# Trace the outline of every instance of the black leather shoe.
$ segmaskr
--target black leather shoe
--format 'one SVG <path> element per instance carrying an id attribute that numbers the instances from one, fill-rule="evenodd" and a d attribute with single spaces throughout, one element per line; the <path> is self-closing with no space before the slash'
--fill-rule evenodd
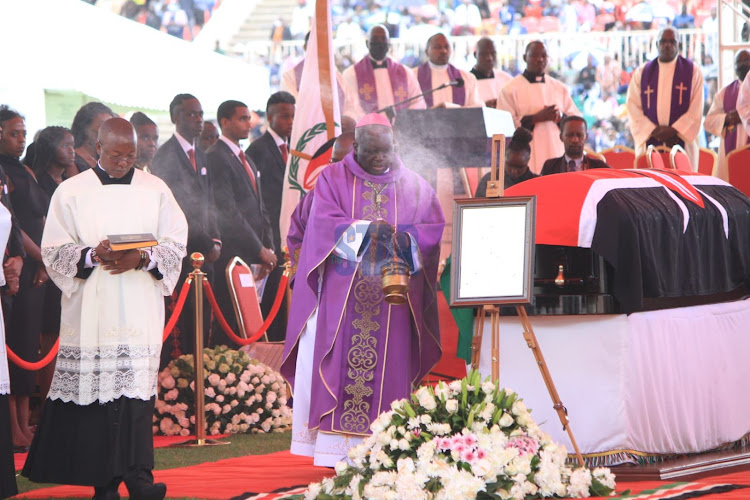
<path id="1" fill-rule="evenodd" d="M 95 494 L 92 500 L 120 500 L 120 496 L 118 492 L 116 486 L 113 490 L 111 487 L 95 487 Z"/>
<path id="2" fill-rule="evenodd" d="M 155 483 L 151 485 L 139 487 L 137 491 L 130 491 L 130 496 L 131 500 L 162 500 L 165 498 L 167 489 L 166 484 L 162 483 Z"/>

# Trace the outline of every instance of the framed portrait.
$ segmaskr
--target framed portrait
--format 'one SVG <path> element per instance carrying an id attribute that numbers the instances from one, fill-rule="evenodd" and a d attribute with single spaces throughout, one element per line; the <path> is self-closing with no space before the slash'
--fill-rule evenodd
<path id="1" fill-rule="evenodd" d="M 519 305 L 531 303 L 533 290 L 536 196 L 531 196 L 514 197 L 460 199 L 454 201 L 453 214 L 453 225 L 450 306 L 502 305 Z"/>

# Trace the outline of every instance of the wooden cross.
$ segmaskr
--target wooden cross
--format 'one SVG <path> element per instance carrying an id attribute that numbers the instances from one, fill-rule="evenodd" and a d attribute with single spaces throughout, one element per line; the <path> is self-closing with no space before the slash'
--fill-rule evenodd
<path id="1" fill-rule="evenodd" d="M 645 93 L 647 97 L 647 109 L 650 109 L 650 104 L 651 106 L 650 100 L 651 94 L 655 92 L 655 90 L 650 87 L 650 85 L 646 88 L 648 89 L 644 91 L 644 95 Z"/>
<path id="2" fill-rule="evenodd" d="M 371 98 L 376 89 L 369 84 L 370 83 L 365 83 L 361 88 L 360 86 L 359 92 L 364 98 L 368 102 Z"/>
<path id="3" fill-rule="evenodd" d="M 395 90 L 394 95 L 396 102 L 400 102 L 406 99 L 407 95 L 407 93 L 404 87 L 400 86 Z"/>
<path id="4" fill-rule="evenodd" d="M 681 81 L 679 85 L 675 87 L 680 92 L 679 97 L 679 105 L 682 105 L 683 96 L 683 92 L 689 89 L 685 86 L 683 82 L 682 83 Z"/>

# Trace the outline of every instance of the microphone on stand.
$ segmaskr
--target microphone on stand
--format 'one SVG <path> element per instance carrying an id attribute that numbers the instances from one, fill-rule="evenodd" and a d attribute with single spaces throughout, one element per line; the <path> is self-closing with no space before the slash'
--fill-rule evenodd
<path id="1" fill-rule="evenodd" d="M 445 88 L 452 87 L 464 87 L 464 79 L 460 77 L 455 80 L 452 80 L 441 85 L 433 89 L 425 91 L 421 94 L 412 97 L 379 110 L 375 111 L 375 113 L 379 113 L 384 112 L 392 124 L 395 120 L 396 108 L 409 103 L 424 96 Z"/>

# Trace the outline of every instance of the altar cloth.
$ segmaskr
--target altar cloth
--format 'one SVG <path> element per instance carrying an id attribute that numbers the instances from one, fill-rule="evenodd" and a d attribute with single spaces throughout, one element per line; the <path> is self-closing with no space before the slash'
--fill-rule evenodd
<path id="1" fill-rule="evenodd" d="M 611 465 L 642 455 L 678 454 L 707 451 L 741 439 L 750 432 L 750 298 L 739 301 L 619 315 L 533 316 L 530 320 L 561 400 L 568 410 L 573 433 L 582 454 L 613 458 L 602 462 Z M 500 320 L 500 385 L 517 391 L 542 429 L 572 452 L 573 448 L 567 434 L 562 428 L 535 360 L 523 337 L 521 323 L 517 317 L 503 316 Z M 491 338 L 489 316 L 485 321 L 479 370 L 485 377 L 491 373 L 490 358 Z"/>

